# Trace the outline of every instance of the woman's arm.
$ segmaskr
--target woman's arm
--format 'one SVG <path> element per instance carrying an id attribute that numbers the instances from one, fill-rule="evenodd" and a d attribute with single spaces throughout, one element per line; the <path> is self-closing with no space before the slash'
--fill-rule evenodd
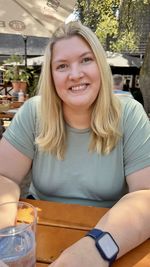
<path id="1" fill-rule="evenodd" d="M 25 156 L 16 149 L 8 142 L 3 138 L 0 142 L 0 203 L 18 201 L 20 196 L 20 190 L 19 185 L 24 177 L 28 172 L 31 166 L 31 160 Z M 12 208 L 9 210 L 3 207 L 1 208 L 0 206 L 0 228 L 15 224 L 14 223 L 16 210 L 15 205 L 13 211 Z"/>
<path id="2" fill-rule="evenodd" d="M 18 200 L 19 198 L 20 193 L 19 186 L 18 186 L 21 182 L 30 169 L 32 161 L 31 160 L 16 149 L 4 138 L 2 138 L 0 142 L 0 194 L 0 203 L 2 202 Z"/>
<path id="3" fill-rule="evenodd" d="M 119 247 L 120 251 L 117 257 L 120 257 L 143 242 L 150 237 L 150 214 L 149 210 L 150 196 L 150 167 L 144 169 L 132 174 L 127 177 L 127 181 L 129 188 L 130 193 L 126 195 L 103 216 L 97 224 L 96 228 L 109 232 L 114 238 Z M 66 250 L 62 254 L 50 267 L 59 267 L 63 266 L 68 267 L 70 266 L 75 267 L 83 266 L 81 267 L 91 267 L 92 265 L 95 267 L 101 266 L 102 267 L 108 266 L 108 263 L 102 259 L 100 255 L 95 246 L 95 242 L 92 238 L 88 237 L 84 237 Z"/>
<path id="4" fill-rule="evenodd" d="M 96 227 L 103 230 L 111 233 L 118 245 L 120 249 L 118 256 L 119 257 L 123 255 L 143 242 L 150 237 L 150 226 L 148 222 L 150 221 L 149 202 L 150 204 L 150 190 L 142 190 L 133 192 L 126 195 L 112 208 L 108 212 L 99 222 Z"/>

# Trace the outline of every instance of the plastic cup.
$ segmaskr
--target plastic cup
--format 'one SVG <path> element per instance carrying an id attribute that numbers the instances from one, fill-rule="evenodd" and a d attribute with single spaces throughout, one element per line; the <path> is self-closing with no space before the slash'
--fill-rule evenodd
<path id="1" fill-rule="evenodd" d="M 29 204 L 25 202 L 9 202 L 0 204 L 0 266 L 9 267 L 36 267 L 36 243 L 35 236 L 36 232 L 37 214 L 36 208 Z"/>

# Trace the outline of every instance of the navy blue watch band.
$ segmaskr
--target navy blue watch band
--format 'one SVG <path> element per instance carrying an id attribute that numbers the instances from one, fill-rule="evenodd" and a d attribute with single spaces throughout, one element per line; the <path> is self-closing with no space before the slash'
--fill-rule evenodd
<path id="1" fill-rule="evenodd" d="M 97 239 L 99 237 L 103 234 L 103 231 L 99 229 L 94 228 L 88 232 L 87 235 L 88 236 L 92 237 L 93 239 Z"/>

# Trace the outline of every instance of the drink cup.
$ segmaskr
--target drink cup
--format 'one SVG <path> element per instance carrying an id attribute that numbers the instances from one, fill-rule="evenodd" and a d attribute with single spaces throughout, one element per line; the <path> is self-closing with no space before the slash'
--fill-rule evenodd
<path id="1" fill-rule="evenodd" d="M 35 237 L 36 231 L 37 213 L 36 208 L 29 204 L 25 202 L 9 202 L 0 204 L 0 267 L 36 267 L 36 242 Z"/>

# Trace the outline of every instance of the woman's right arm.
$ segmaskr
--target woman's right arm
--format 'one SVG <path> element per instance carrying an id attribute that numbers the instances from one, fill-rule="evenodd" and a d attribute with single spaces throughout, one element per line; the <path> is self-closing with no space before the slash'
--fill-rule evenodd
<path id="1" fill-rule="evenodd" d="M 30 169 L 31 168 L 32 160 L 23 154 L 14 147 L 3 137 L 0 142 L 0 203 L 4 202 L 13 201 L 18 201 L 18 200 L 20 196 L 20 192 L 19 185 Z"/>

